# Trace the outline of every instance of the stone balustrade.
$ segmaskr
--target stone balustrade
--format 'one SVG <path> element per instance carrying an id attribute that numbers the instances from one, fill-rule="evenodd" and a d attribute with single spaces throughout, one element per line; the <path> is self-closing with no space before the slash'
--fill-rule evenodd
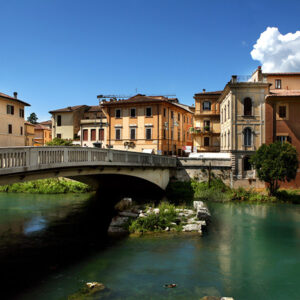
<path id="1" fill-rule="evenodd" d="M 108 149 L 89 148 L 79 147 L 71 147 L 58 146 L 54 147 L 24 147 L 0 148 L 0 175 L 11 174 L 16 172 L 32 171 L 52 168 L 67 167 L 94 166 L 106 166 L 155 167 L 171 168 L 177 166 L 176 158 L 172 157 L 135 152 L 123 151 Z"/>

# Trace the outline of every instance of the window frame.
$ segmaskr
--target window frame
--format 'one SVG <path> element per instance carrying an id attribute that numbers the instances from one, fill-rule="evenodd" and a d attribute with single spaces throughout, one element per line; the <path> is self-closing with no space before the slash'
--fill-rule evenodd
<path id="1" fill-rule="evenodd" d="M 56 119 L 57 123 L 57 127 L 61 127 L 62 125 L 61 126 L 62 122 L 62 116 L 61 115 L 57 115 L 57 121 Z"/>
<path id="2" fill-rule="evenodd" d="M 12 134 L 13 128 L 12 129 L 12 124 L 8 124 L 8 134 Z"/>
<path id="3" fill-rule="evenodd" d="M 211 101 L 205 100 L 204 102 L 203 100 L 202 106 L 202 110 L 205 111 L 211 111 Z M 207 103 L 208 105 L 209 103 L 208 108 L 204 106 L 206 106 Z"/>
<path id="4" fill-rule="evenodd" d="M 280 79 L 275 79 L 275 89 L 282 89 L 282 80 Z"/>
<path id="5" fill-rule="evenodd" d="M 204 137 L 203 142 L 204 147 L 209 147 L 210 145 L 210 137 Z"/>
<path id="6" fill-rule="evenodd" d="M 153 107 L 149 106 L 145 108 L 145 116 L 148 117 L 152 117 L 153 115 L 152 108 Z M 148 113 L 148 109 L 150 109 L 150 116 Z"/>
<path id="7" fill-rule="evenodd" d="M 96 141 L 97 139 L 96 134 L 96 132 L 97 134 L 96 129 L 95 130 L 94 128 L 90 130 L 90 141 Z M 94 134 L 94 138 L 93 136 Z"/>
<path id="8" fill-rule="evenodd" d="M 243 104 L 243 116 L 245 117 L 249 117 L 253 116 L 253 102 L 251 98 L 250 97 L 246 97 L 245 99 L 244 97 Z"/>
<path id="9" fill-rule="evenodd" d="M 87 132 L 90 130 L 86 129 L 83 129 L 82 132 L 82 140 L 84 141 L 88 141 L 89 137 L 89 133 Z M 86 136 L 85 138 L 85 134 L 86 132 Z"/>
<path id="10" fill-rule="evenodd" d="M 136 140 L 137 139 L 136 136 L 136 128 L 134 127 L 130 127 L 130 140 Z M 134 137 L 132 137 L 132 132 L 134 132 Z"/>
<path id="11" fill-rule="evenodd" d="M 121 137 L 122 132 L 121 134 L 121 128 L 115 128 L 115 140 L 118 141 L 122 140 L 122 135 Z M 116 133 L 119 132 L 119 134 Z"/>
<path id="12" fill-rule="evenodd" d="M 7 114 L 12 115 L 14 115 L 14 105 L 7 104 Z"/>
<path id="13" fill-rule="evenodd" d="M 145 140 L 149 140 L 147 141 L 152 140 L 152 128 L 150 127 L 146 127 L 145 130 Z M 148 138 L 147 132 L 150 132 L 150 138 Z"/>
<path id="14" fill-rule="evenodd" d="M 115 118 L 118 119 L 122 118 L 122 110 L 120 108 L 116 108 L 115 111 Z M 119 117 L 118 115 L 117 111 L 118 113 L 119 111 Z"/>
<path id="15" fill-rule="evenodd" d="M 243 131 L 243 145 L 246 147 L 251 147 L 253 144 L 253 136 L 252 129 L 250 127 L 246 127 Z M 249 133 L 249 135 L 246 135 L 246 133 Z M 247 142 L 251 141 L 250 142 L 250 143 Z"/>
<path id="16" fill-rule="evenodd" d="M 130 108 L 130 118 L 136 118 L 137 117 L 136 112 L 136 108 L 134 107 L 132 108 Z M 132 115 L 132 113 L 134 110 L 134 115 Z"/>

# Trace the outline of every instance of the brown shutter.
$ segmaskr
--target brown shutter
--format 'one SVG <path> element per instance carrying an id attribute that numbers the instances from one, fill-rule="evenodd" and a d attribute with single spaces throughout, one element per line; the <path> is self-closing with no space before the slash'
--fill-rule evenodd
<path id="1" fill-rule="evenodd" d="M 91 129 L 91 141 L 96 141 L 96 129 Z"/>
<path id="2" fill-rule="evenodd" d="M 88 139 L 88 131 L 89 130 L 85 129 L 83 131 L 83 141 L 87 141 Z"/>
<path id="3" fill-rule="evenodd" d="M 104 129 L 99 129 L 99 140 L 102 141 L 104 140 Z"/>

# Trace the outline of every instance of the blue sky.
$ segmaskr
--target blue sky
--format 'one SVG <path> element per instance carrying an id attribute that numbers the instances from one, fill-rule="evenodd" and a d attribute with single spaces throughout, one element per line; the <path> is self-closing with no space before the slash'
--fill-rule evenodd
<path id="1" fill-rule="evenodd" d="M 19 93 L 19 98 L 32 104 L 27 113 L 36 112 L 40 121 L 50 118 L 47 111 L 67 106 L 82 104 L 97 105 L 97 94 L 117 94 L 132 95 L 137 92 L 147 94 L 176 94 L 182 103 L 193 104 L 193 94 L 203 90 L 218 90 L 223 88 L 233 74 L 249 74 L 261 63 L 252 59 L 250 53 L 259 36 L 269 26 L 278 27 L 281 33 L 296 32 L 299 28 L 300 1 L 249 1 L 233 0 L 229 1 L 171 0 L 111 0 L 107 1 L 97 0 L 21 0 L 0 0 L 0 34 L 1 38 L 0 55 L 0 92 L 12 95 L 15 90 Z"/>

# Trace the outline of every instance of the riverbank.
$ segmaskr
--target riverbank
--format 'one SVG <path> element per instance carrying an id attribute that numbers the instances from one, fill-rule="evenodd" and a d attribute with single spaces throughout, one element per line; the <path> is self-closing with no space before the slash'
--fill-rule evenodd
<path id="1" fill-rule="evenodd" d="M 68 179 L 62 178 L 51 178 L 49 179 L 44 179 L 26 182 L 16 183 L 9 185 L 0 186 L 0 192 L 13 193 L 18 193 L 39 194 L 55 194 L 78 193 L 85 193 L 93 191 L 90 186 L 80 182 Z"/>
<path id="2" fill-rule="evenodd" d="M 243 188 L 234 189 L 227 186 L 223 183 L 221 179 L 213 178 L 210 183 L 206 182 L 199 182 L 193 179 L 185 182 L 174 181 L 170 182 L 166 190 L 167 196 L 172 198 L 179 202 L 183 199 L 198 199 L 202 201 L 223 202 L 236 202 L 259 203 L 287 203 L 300 204 L 300 190 L 279 190 L 275 196 L 269 196 L 266 190 L 262 191 L 256 191 L 252 189 L 247 190 Z"/>

